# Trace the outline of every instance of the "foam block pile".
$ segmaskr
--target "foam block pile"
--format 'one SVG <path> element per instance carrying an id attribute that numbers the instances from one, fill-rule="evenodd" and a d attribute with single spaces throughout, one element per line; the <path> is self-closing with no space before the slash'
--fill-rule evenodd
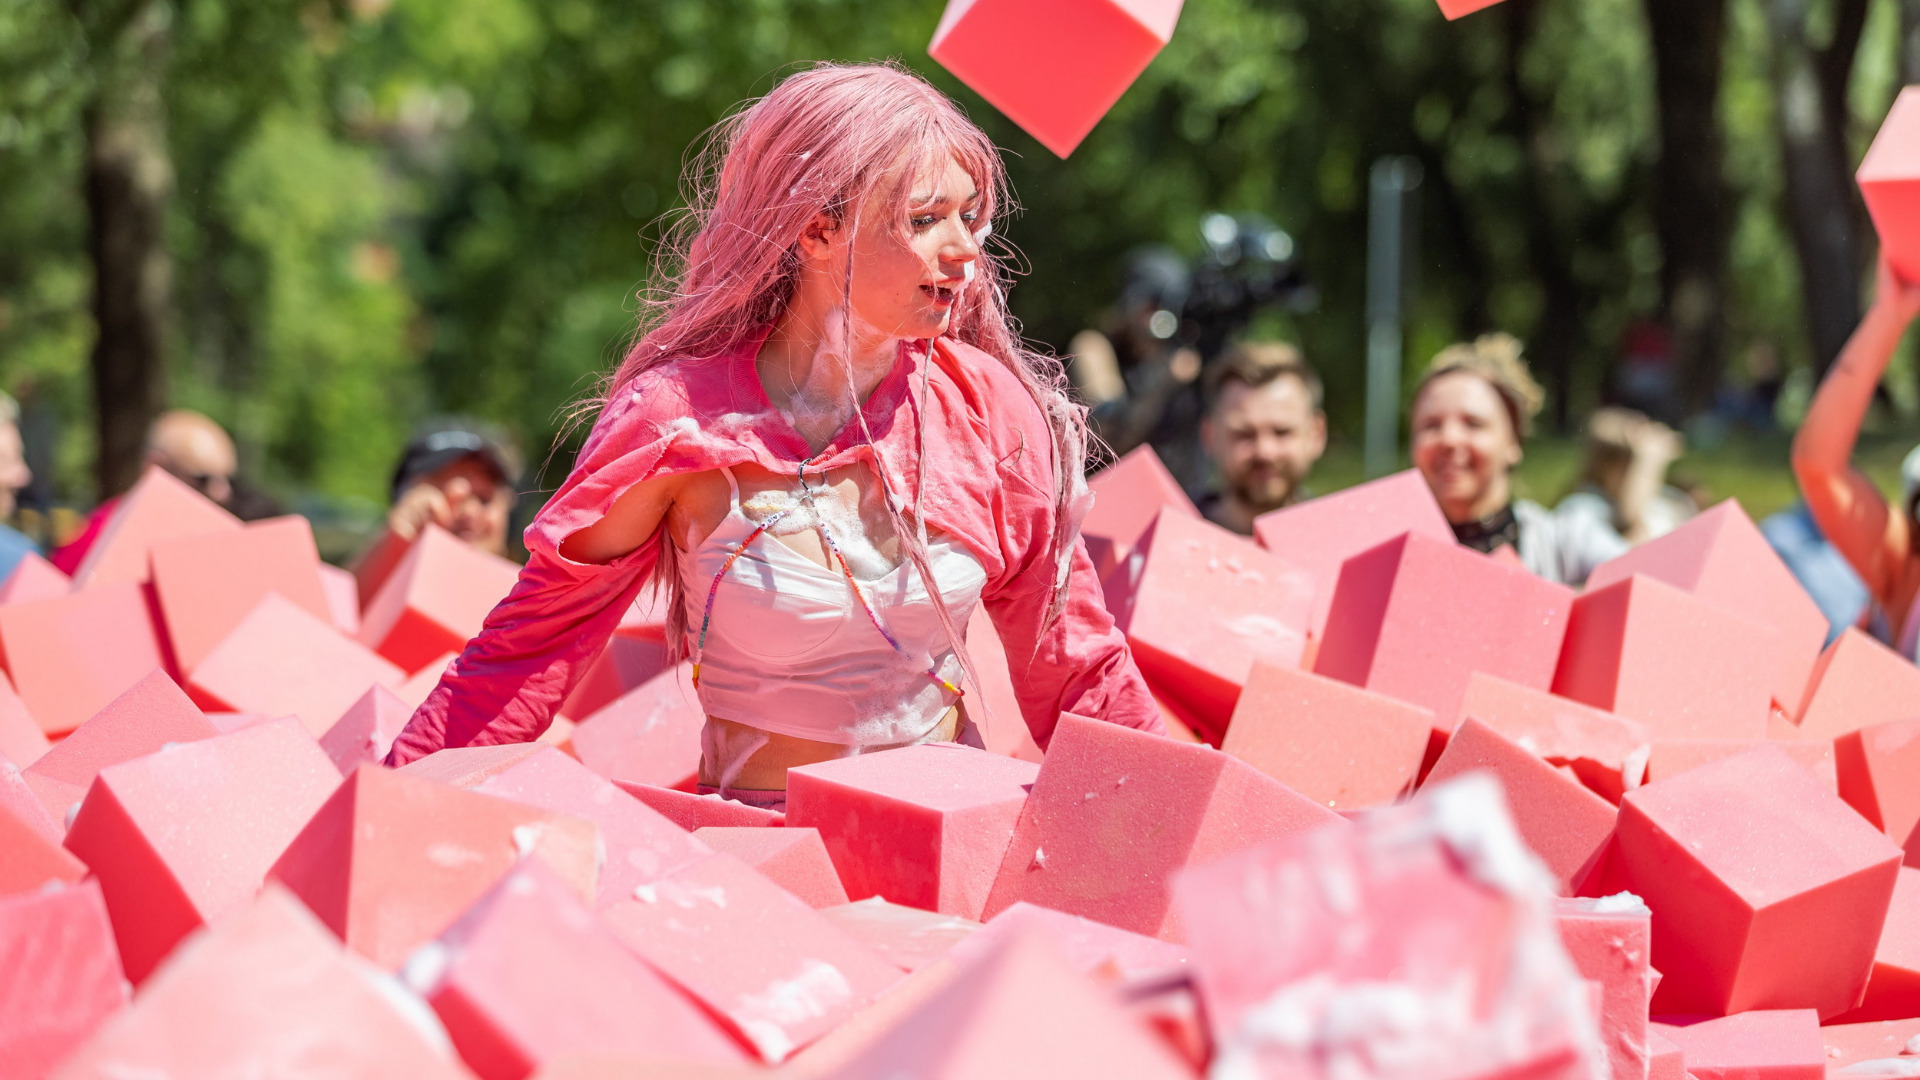
<path id="1" fill-rule="evenodd" d="M 537 744 L 451 748 L 394 771 L 379 764 L 396 733 L 513 578 L 513 568 L 429 529 L 364 602 L 352 579 L 320 563 L 301 518 L 242 524 L 159 471 L 130 491 L 73 581 L 30 559 L 0 594 L 0 1080 L 173 1077 L 728 1078 L 775 1075 L 821 1080 L 1073 1076 L 1303 1080 L 1659 1080 L 1920 1075 L 1920 670 L 1858 631 L 1825 643 L 1820 615 L 1736 504 L 1724 504 L 1606 566 L 1578 593 L 1456 545 L 1419 477 L 1405 473 L 1265 516 L 1250 541 L 1205 523 L 1148 451 L 1097 476 L 1087 544 L 1172 738 L 1063 712 L 1044 752 L 1017 734 L 1008 669 L 990 621 L 969 628 L 984 684 L 972 697 L 988 748 L 939 744 L 890 750 L 794 768 L 782 812 L 696 794 L 702 716 L 655 611 L 633 610 Z"/>

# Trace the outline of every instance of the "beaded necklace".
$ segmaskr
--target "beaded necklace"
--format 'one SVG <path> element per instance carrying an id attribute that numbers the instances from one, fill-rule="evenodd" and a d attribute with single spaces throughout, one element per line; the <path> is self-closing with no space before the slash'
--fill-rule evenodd
<path id="1" fill-rule="evenodd" d="M 804 481 L 804 469 L 815 459 L 811 457 L 800 463 L 796 477 L 801 498 L 807 508 L 815 511 L 818 532 L 824 540 L 832 557 L 838 564 L 853 596 L 881 636 L 895 652 L 904 658 L 906 653 L 885 626 L 860 587 L 848 561 L 833 536 L 831 526 L 818 512 L 813 490 Z M 733 548 L 712 581 L 705 601 L 699 634 L 695 646 L 691 672 L 694 688 L 699 688 L 701 660 L 719 586 L 730 568 L 752 543 L 798 508 L 792 507 L 771 514 L 757 525 L 749 535 Z M 962 689 L 940 675 L 936 664 L 925 672 L 934 683 L 957 697 L 965 696 Z"/>

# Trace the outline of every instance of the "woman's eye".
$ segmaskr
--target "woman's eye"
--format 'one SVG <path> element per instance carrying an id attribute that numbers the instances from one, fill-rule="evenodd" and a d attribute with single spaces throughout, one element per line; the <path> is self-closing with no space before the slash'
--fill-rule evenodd
<path id="1" fill-rule="evenodd" d="M 930 228 L 937 222 L 938 218 L 932 215 L 921 215 L 910 218 L 910 223 L 913 228 L 917 230 L 924 230 Z"/>
<path id="2" fill-rule="evenodd" d="M 978 210 L 964 212 L 961 216 L 964 222 L 971 224 L 979 220 L 980 215 Z"/>

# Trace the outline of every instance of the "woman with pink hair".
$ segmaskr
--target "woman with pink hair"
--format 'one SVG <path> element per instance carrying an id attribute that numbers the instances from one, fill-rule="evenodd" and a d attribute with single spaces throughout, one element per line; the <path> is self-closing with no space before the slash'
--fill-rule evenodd
<path id="1" fill-rule="evenodd" d="M 443 747 L 533 740 L 645 584 L 665 591 L 669 642 L 689 659 L 705 713 L 701 789 L 763 805 L 783 803 L 787 768 L 876 749 L 932 741 L 970 741 L 973 675 L 962 637 L 973 607 L 983 602 L 1005 645 L 1025 722 L 1043 748 L 1062 710 L 1158 732 L 1161 717 L 1105 607 L 1077 526 L 1091 500 L 1084 483 L 1084 416 L 1065 396 L 1059 364 L 1023 349 L 1009 323 L 1001 268 L 982 244 L 1006 202 L 1004 169 L 991 142 L 931 85 L 891 65 L 822 65 L 795 75 L 722 124 L 690 168 L 691 209 L 667 246 L 660 293 L 647 298 L 642 335 L 611 379 L 574 471 L 525 533 L 531 558 L 519 581 L 395 741 L 388 763 L 402 764 Z"/>

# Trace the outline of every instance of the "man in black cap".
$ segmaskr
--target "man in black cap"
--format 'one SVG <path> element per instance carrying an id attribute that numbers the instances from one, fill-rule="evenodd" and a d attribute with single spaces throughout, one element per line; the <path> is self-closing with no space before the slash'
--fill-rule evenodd
<path id="1" fill-rule="evenodd" d="M 511 444 L 484 425 L 469 420 L 449 419 L 427 423 L 417 430 L 404 449 L 391 483 L 391 506 L 385 528 L 354 566 L 362 604 L 368 602 L 425 526 L 433 523 L 481 550 L 504 557 L 507 553 L 509 520 L 517 497 L 516 485 L 522 464 Z"/>

